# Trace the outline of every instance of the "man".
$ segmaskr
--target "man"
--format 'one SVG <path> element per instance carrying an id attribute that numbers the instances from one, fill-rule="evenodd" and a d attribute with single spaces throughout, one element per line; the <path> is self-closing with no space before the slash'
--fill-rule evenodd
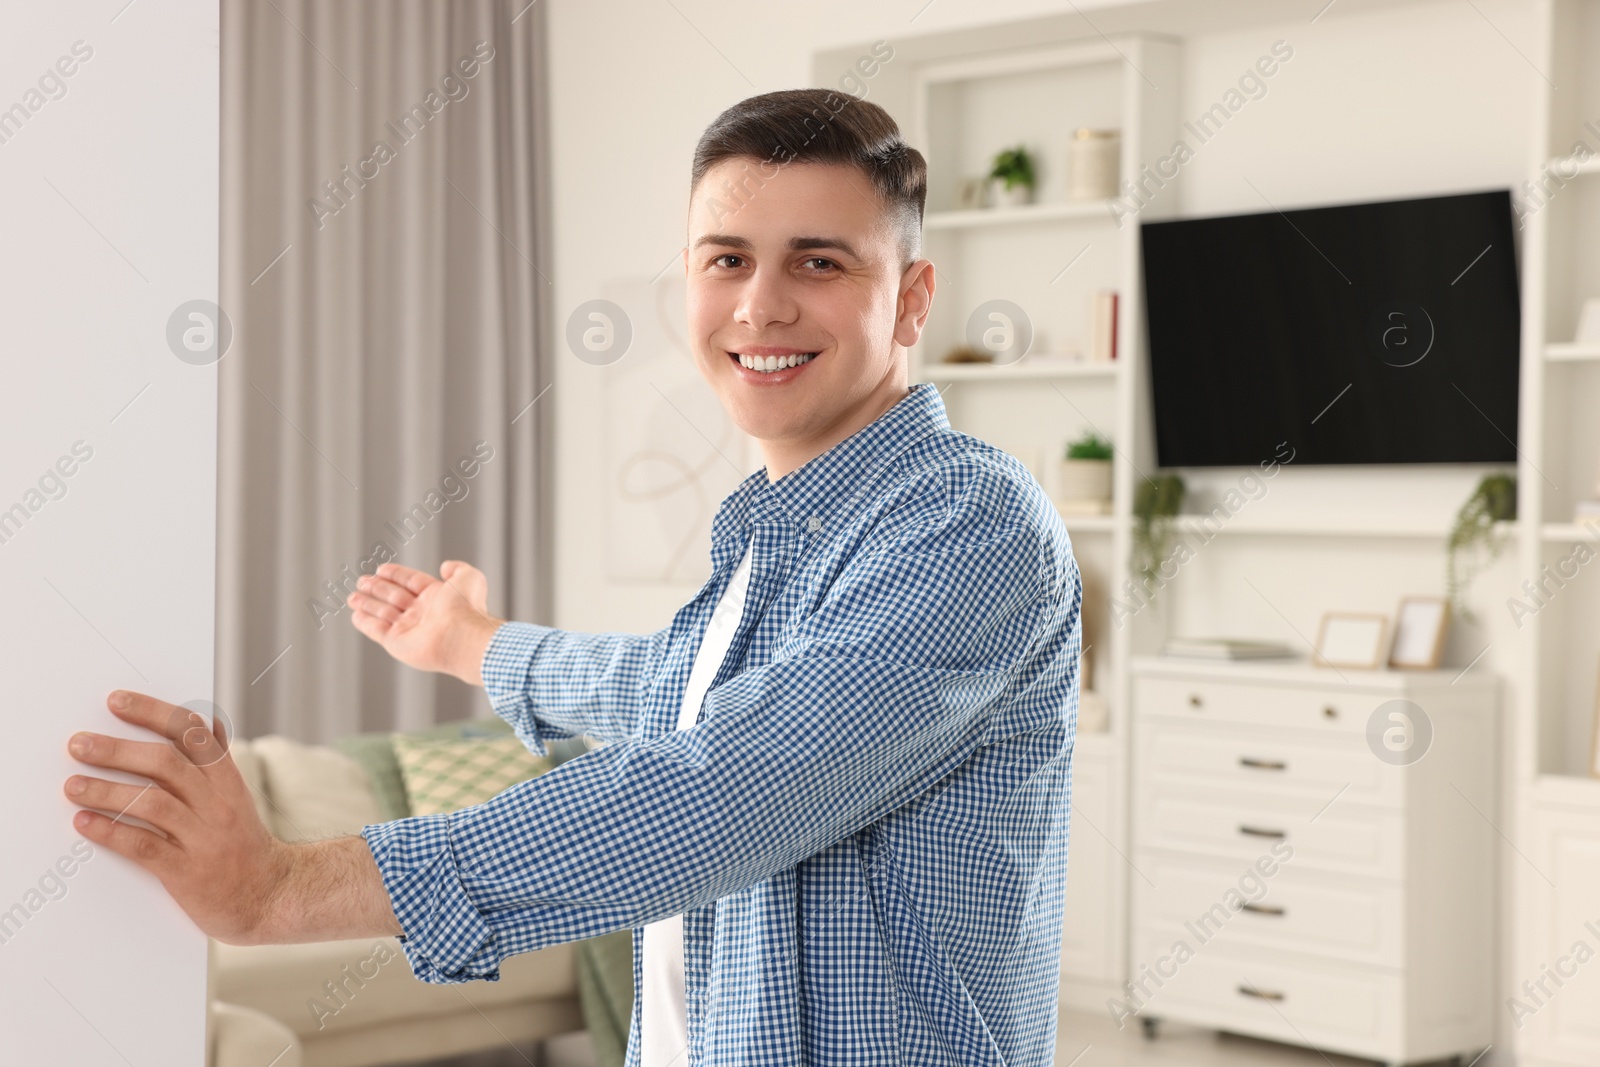
<path id="1" fill-rule="evenodd" d="M 80 832 L 151 870 L 203 931 L 227 943 L 252 945 L 395 934 L 422 981 L 497 980 L 504 957 L 625 928 L 635 931 L 635 1004 L 627 1064 L 790 1064 L 1041 1065 L 1053 1062 L 1083 586 L 1066 532 L 1035 480 L 1015 458 L 950 428 L 939 393 L 928 382 L 907 388 L 907 353 L 925 326 L 935 286 L 933 264 L 919 256 L 926 164 L 877 105 L 815 89 L 754 96 L 718 116 L 696 147 L 684 264 L 696 364 L 733 419 L 758 441 L 767 464 L 724 500 L 713 522 L 712 578 L 666 627 L 650 635 L 574 632 L 488 616 L 484 575 L 452 560 L 435 577 L 387 563 L 350 598 L 355 626 L 405 663 L 484 686 L 494 708 L 534 752 L 556 737 L 591 735 L 605 744 L 478 807 L 366 826 L 360 836 L 286 845 L 266 832 L 232 760 L 193 759 L 193 738 L 170 705 L 131 693 L 119 716 L 161 732 L 176 744 L 96 738 L 81 760 L 150 777 L 147 789 L 87 778 L 73 800 L 103 811 L 129 810 L 167 835 L 80 812 Z"/>

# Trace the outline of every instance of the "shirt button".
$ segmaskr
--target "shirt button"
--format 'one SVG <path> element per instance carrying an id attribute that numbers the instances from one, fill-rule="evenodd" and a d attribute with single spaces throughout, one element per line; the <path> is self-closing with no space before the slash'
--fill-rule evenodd
<path id="1" fill-rule="evenodd" d="M 812 515 L 807 521 L 807 528 L 808 532 L 814 534 L 820 531 L 823 525 L 822 520 L 819 516 Z"/>

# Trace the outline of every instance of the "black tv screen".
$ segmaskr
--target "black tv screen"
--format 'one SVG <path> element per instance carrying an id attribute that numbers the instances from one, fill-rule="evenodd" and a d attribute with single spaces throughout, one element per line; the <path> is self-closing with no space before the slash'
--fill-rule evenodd
<path id="1" fill-rule="evenodd" d="M 1274 458 L 1283 442 L 1294 448 L 1294 464 L 1392 464 L 1514 462 L 1517 433 L 1520 315 L 1510 193 L 1499 190 L 1419 199 L 1145 223 L 1141 235 L 1158 463 L 1171 467 L 1249 466 Z"/>

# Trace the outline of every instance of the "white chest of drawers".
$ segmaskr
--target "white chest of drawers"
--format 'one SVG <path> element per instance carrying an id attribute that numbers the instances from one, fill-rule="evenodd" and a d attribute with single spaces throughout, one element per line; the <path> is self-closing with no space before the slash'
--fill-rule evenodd
<path id="1" fill-rule="evenodd" d="M 1119 1021 L 1140 1017 L 1149 1033 L 1162 1018 L 1399 1064 L 1461 1055 L 1465 1063 L 1494 1040 L 1498 793 L 1495 770 L 1497 685 L 1492 677 L 1450 672 L 1341 671 L 1292 663 L 1218 663 L 1157 657 L 1133 658 L 1131 953 L 1126 995 L 1108 1007 Z"/>

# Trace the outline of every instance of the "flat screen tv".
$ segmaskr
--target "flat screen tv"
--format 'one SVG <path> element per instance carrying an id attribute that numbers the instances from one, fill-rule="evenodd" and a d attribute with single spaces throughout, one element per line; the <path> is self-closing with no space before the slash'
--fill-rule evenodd
<path id="1" fill-rule="evenodd" d="M 1401 464 L 1513 462 L 1516 457 L 1520 312 L 1510 193 L 1501 191 L 1146 223 L 1141 232 L 1157 452 L 1162 467 L 1250 466 L 1273 458 L 1287 441 L 1298 464 Z"/>

